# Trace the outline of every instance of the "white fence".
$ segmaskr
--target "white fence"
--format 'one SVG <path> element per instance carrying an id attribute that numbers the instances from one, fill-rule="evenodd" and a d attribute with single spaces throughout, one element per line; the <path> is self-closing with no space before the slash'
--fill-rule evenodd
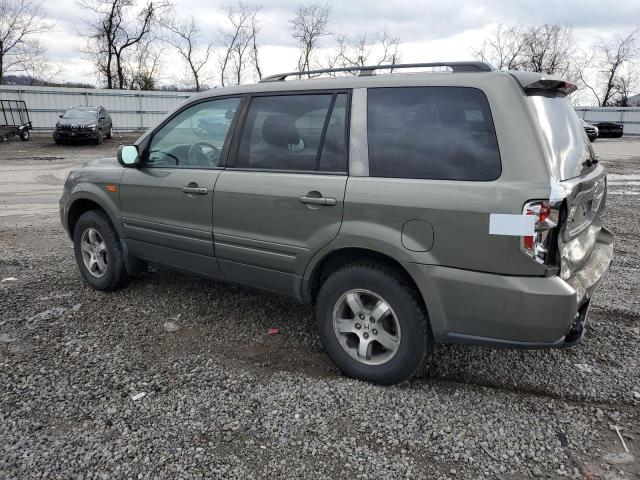
<path id="1" fill-rule="evenodd" d="M 140 91 L 52 87 L 39 87 L 0 85 L 0 99 L 9 99 L 24 100 L 29 110 L 34 130 L 53 130 L 59 114 L 73 105 L 103 105 L 112 115 L 115 131 L 142 131 L 156 124 L 166 114 L 192 94 L 184 92 Z M 589 122 L 611 121 L 624 124 L 624 134 L 640 135 L 640 107 L 575 107 L 578 116 Z"/>
<path id="2" fill-rule="evenodd" d="M 624 135 L 640 135 L 640 107 L 574 107 L 579 117 L 590 123 L 608 122 L 623 123 Z"/>
<path id="3" fill-rule="evenodd" d="M 75 105 L 94 106 L 104 106 L 112 116 L 115 131 L 142 131 L 154 125 L 163 118 L 165 114 L 173 109 L 192 94 L 184 92 L 142 91 L 52 87 L 39 87 L 0 85 L 0 99 L 13 100 L 25 100 L 28 109 L 34 130 L 52 131 L 61 113 L 65 110 Z"/>

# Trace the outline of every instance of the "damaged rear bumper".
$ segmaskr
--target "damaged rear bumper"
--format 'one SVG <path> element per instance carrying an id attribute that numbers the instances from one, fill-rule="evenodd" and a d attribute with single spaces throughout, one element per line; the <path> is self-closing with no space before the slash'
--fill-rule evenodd
<path id="1" fill-rule="evenodd" d="M 407 269 L 417 283 L 426 304 L 435 341 L 442 343 L 456 343 L 525 349 L 548 348 L 561 348 L 577 345 L 583 337 L 590 301 L 603 278 L 611 262 L 613 254 L 613 236 L 611 232 L 603 228 L 588 261 L 566 281 L 557 276 L 543 277 L 528 277 L 508 276 L 429 265 L 405 264 Z"/>

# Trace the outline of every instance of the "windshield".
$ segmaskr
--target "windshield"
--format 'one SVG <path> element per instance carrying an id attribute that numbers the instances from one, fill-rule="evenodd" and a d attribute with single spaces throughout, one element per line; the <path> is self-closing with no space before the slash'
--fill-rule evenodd
<path id="1" fill-rule="evenodd" d="M 94 110 L 88 110 L 70 109 L 65 112 L 62 116 L 62 118 L 69 119 L 78 119 L 89 120 L 97 118 L 97 112 Z"/>
<path id="2" fill-rule="evenodd" d="M 570 103 L 566 97 L 535 96 L 529 96 L 528 100 L 532 105 L 550 150 L 554 173 L 559 180 L 564 180 L 578 176 L 586 172 L 591 166 L 590 160 L 595 159 L 595 154 L 581 124 Z"/>

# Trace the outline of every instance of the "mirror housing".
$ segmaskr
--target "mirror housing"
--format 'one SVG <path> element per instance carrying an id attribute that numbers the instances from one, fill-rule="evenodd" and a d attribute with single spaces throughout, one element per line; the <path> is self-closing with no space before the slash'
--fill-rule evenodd
<path id="1" fill-rule="evenodd" d="M 123 145 L 118 148 L 117 157 L 119 163 L 124 167 L 137 167 L 140 162 L 138 147 L 134 145 Z"/>

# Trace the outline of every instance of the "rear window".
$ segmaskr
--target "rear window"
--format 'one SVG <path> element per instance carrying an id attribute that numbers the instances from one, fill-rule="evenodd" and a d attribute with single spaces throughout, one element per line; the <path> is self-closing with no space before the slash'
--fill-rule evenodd
<path id="1" fill-rule="evenodd" d="M 580 175 L 590 168 L 590 160 L 595 158 L 595 154 L 577 115 L 566 97 L 556 96 L 550 96 L 532 95 L 527 98 L 532 106 L 551 153 L 552 165 L 555 176 L 560 180 L 572 178 Z"/>
<path id="2" fill-rule="evenodd" d="M 368 90 L 368 131 L 370 176 L 383 177 L 478 181 L 493 181 L 500 176 L 501 166 L 496 134 L 488 102 L 483 92 L 477 89 L 462 87 L 410 87 L 406 88 L 377 88 Z"/>

